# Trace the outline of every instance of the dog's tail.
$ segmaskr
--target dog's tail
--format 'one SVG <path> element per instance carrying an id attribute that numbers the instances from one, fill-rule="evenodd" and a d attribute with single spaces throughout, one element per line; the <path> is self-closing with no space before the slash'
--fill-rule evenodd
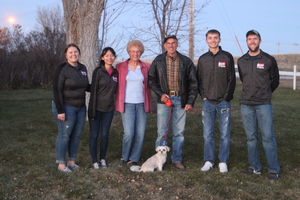
<path id="1" fill-rule="evenodd" d="M 141 172 L 140 168 L 141 170 L 141 167 L 140 166 L 134 165 L 130 167 L 130 170 L 134 172 Z"/>

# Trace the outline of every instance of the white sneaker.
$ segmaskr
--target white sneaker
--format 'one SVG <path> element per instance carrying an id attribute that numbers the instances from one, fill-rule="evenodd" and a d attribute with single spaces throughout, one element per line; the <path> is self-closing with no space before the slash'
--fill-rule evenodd
<path id="1" fill-rule="evenodd" d="M 227 164 L 223 162 L 224 163 L 219 163 L 219 169 L 220 173 L 224 173 L 228 172 Z"/>
<path id="2" fill-rule="evenodd" d="M 204 165 L 201 169 L 201 171 L 210 171 L 208 170 L 212 169 L 213 165 L 211 162 L 207 161 L 206 161 Z"/>
<path id="3" fill-rule="evenodd" d="M 100 162 L 101 167 L 103 168 L 107 168 L 107 165 L 105 159 L 101 159 Z"/>
<path id="4" fill-rule="evenodd" d="M 93 169 L 99 169 L 99 165 L 96 161 L 93 165 Z"/>

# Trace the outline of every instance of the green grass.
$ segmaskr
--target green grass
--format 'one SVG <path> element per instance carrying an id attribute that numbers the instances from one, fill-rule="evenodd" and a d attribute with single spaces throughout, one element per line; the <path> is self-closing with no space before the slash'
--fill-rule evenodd
<path id="1" fill-rule="evenodd" d="M 111 130 L 107 160 L 109 169 L 92 170 L 88 146 L 88 123 L 83 131 L 77 162 L 82 167 L 71 174 L 58 173 L 55 161 L 55 142 L 57 135 L 56 126 L 51 111 L 52 89 L 0 91 L 0 184 L 0 199 L 300 199 L 300 183 L 299 179 L 300 163 L 300 112 L 299 108 L 300 90 L 294 91 L 289 88 L 283 87 L 278 88 L 274 94 L 273 103 L 275 129 L 278 146 L 279 161 L 281 166 L 281 178 L 275 182 L 267 179 L 267 164 L 263 150 L 261 146 L 261 159 L 264 167 L 262 175 L 247 176 L 241 173 L 248 168 L 247 160 L 246 139 L 242 124 L 238 101 L 241 88 L 239 83 L 232 104 L 232 129 L 231 152 L 229 160 L 229 172 L 225 174 L 219 173 L 217 166 L 207 173 L 199 171 L 203 164 L 203 145 L 200 101 L 198 97 L 195 111 L 188 114 L 183 153 L 184 163 L 188 169 L 183 171 L 177 170 L 171 165 L 170 154 L 163 172 L 147 173 L 132 173 L 127 166 L 119 169 L 118 162 L 121 156 L 122 136 L 123 131 L 120 114 L 116 112 Z M 156 137 L 156 115 L 152 114 L 148 116 L 147 128 L 142 156 L 143 162 L 154 153 L 154 144 Z M 216 141 L 218 150 L 219 132 L 216 124 Z"/>

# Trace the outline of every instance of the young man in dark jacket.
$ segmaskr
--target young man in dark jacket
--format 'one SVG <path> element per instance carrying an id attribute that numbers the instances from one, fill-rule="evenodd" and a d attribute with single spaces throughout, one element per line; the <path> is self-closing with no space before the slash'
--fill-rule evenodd
<path id="1" fill-rule="evenodd" d="M 164 46 L 167 51 L 162 54 L 157 56 L 152 63 L 149 72 L 149 85 L 156 94 L 157 96 L 157 118 L 158 136 L 156 142 L 156 147 L 159 146 L 166 145 L 166 141 L 167 139 L 165 134 L 168 132 L 170 120 L 172 121 L 173 137 L 173 142 L 172 149 L 173 153 L 171 158 L 174 166 L 180 169 L 186 168 L 182 164 L 182 148 L 184 141 L 184 134 L 186 119 L 186 111 L 192 110 L 197 93 L 197 81 L 195 71 L 195 67 L 192 61 L 187 57 L 177 52 L 178 42 L 177 38 L 174 34 L 170 36 L 166 36 L 164 42 Z M 172 109 L 164 104 L 165 102 L 170 98 L 173 104 Z"/>
<path id="2" fill-rule="evenodd" d="M 242 92 L 240 97 L 241 111 L 244 128 L 247 136 L 248 156 L 248 161 L 250 165 L 249 169 L 245 173 L 250 175 L 255 174 L 261 174 L 261 170 L 262 168 L 259 157 L 260 157 L 258 139 L 258 126 L 260 127 L 263 145 L 269 167 L 268 169 L 269 175 L 269 179 L 277 179 L 279 178 L 278 174 L 280 170 L 277 154 L 277 147 L 276 140 L 274 135 L 272 107 L 271 102 L 272 94 L 279 85 L 279 73 L 277 63 L 275 58 L 264 52 L 260 49 L 261 37 L 259 33 L 255 30 L 249 30 L 246 35 L 246 40 L 249 51 L 238 60 L 238 66 L 240 78 L 243 84 Z"/>
<path id="3" fill-rule="evenodd" d="M 202 171 L 208 171 L 213 167 L 215 158 L 214 130 L 216 115 L 218 116 L 220 131 L 220 135 L 219 164 L 219 171 L 222 173 L 228 172 L 227 161 L 228 161 L 230 146 L 230 133 L 231 111 L 231 106 L 230 102 L 233 98 L 233 94 L 235 89 L 236 81 L 234 65 L 234 61 L 232 55 L 222 49 L 219 45 L 221 41 L 220 32 L 214 29 L 211 29 L 206 34 L 206 42 L 209 47 L 209 51 L 201 56 L 198 61 L 197 69 L 198 89 L 203 101 L 202 112 L 203 131 L 204 143 L 204 159 L 205 163 L 201 170 Z"/>

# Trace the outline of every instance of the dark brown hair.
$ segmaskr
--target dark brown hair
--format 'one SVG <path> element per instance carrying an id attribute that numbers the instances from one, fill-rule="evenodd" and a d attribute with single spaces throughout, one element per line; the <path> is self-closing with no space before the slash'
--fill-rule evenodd
<path id="1" fill-rule="evenodd" d="M 67 52 L 70 47 L 74 47 L 77 48 L 77 49 L 80 55 L 80 50 L 78 46 L 76 44 L 72 43 L 71 43 L 67 45 L 64 51 L 64 53 L 68 53 Z"/>

